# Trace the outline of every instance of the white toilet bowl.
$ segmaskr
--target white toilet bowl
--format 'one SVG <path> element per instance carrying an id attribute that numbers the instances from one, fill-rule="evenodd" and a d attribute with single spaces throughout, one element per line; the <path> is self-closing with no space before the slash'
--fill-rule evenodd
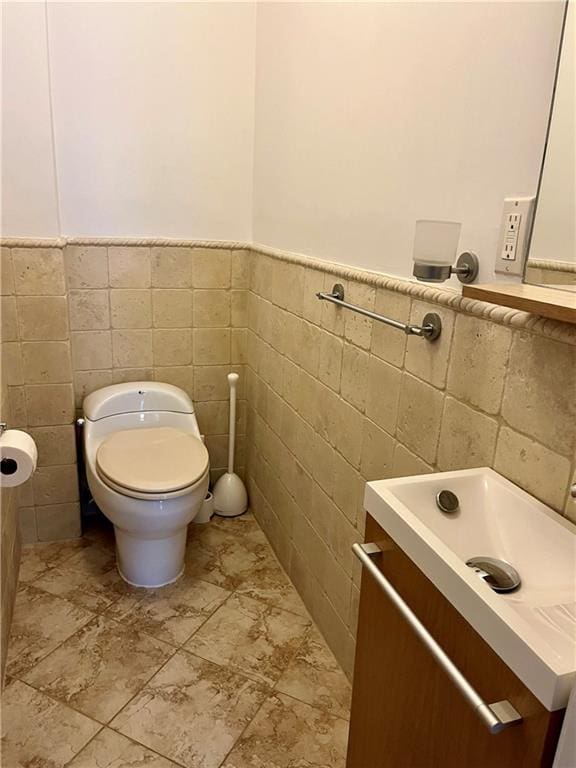
<path id="1" fill-rule="evenodd" d="M 208 454 L 202 442 L 191 399 L 181 390 L 171 385 L 154 382 L 138 382 L 109 386 L 93 393 L 84 400 L 84 452 L 88 484 L 95 501 L 103 513 L 114 525 L 119 572 L 126 582 L 136 586 L 159 587 L 174 581 L 183 573 L 187 526 L 200 510 L 209 485 L 209 465 Z"/>

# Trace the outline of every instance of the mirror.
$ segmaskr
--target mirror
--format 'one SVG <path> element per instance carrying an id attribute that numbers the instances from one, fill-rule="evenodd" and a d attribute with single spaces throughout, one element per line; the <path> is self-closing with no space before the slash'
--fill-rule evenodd
<path id="1" fill-rule="evenodd" d="M 547 143 L 542 168 L 529 252 L 525 270 L 525 282 L 576 292 L 576 73 L 576 15 L 575 10 L 576 0 L 568 0 L 554 96 L 548 131 Z"/>

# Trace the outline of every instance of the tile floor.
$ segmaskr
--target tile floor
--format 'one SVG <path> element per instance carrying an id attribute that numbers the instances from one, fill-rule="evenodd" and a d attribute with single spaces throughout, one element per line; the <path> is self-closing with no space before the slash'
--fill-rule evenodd
<path id="1" fill-rule="evenodd" d="M 31 546 L 24 549 L 3 701 L 2 734 L 2 765 L 6 768 L 174 768 L 341 768 L 345 765 L 350 687 L 251 514 L 235 520 L 214 519 L 207 526 L 190 526 L 186 574 L 174 585 L 150 591 L 128 587 L 115 571 L 113 535 L 102 524 L 92 527 L 81 540 Z"/>

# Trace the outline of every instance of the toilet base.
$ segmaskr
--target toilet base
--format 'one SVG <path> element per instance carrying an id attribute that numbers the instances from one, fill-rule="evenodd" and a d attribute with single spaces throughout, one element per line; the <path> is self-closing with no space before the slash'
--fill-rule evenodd
<path id="1" fill-rule="evenodd" d="M 114 526 L 115 532 L 118 571 L 123 580 L 134 587 L 155 588 L 165 586 L 176 581 L 182 574 L 184 570 L 184 561 L 187 533 L 187 525 L 167 537 L 159 538 L 141 538 Z"/>

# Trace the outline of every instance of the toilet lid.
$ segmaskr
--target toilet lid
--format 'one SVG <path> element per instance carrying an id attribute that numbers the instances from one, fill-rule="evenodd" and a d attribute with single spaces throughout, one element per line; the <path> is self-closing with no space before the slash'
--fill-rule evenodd
<path id="1" fill-rule="evenodd" d="M 208 453 L 202 441 L 191 434 L 169 427 L 156 427 L 120 431 L 114 433 L 101 444 L 97 452 L 96 461 L 99 472 L 113 483 L 129 490 L 147 493 L 169 493 L 192 485 L 204 475 L 209 465 Z"/>

